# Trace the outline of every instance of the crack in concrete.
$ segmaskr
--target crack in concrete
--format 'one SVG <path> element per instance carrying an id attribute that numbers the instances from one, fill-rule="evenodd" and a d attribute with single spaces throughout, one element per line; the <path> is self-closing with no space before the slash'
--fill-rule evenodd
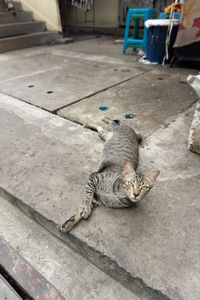
<path id="1" fill-rule="evenodd" d="M 74 101 L 74 102 L 63 106 L 57 109 L 52 111 L 52 113 L 57 114 L 58 112 L 59 111 L 67 107 L 75 104 L 83 100 L 84 100 L 88 99 L 96 95 L 106 91 L 112 88 L 120 85 L 133 79 L 141 76 L 145 74 L 146 73 L 150 72 L 152 70 L 147 70 L 149 71 L 145 71 L 139 74 L 132 76 L 129 78 L 121 81 L 117 83 L 105 88 L 90 94 L 89 95 Z"/>
<path id="2" fill-rule="evenodd" d="M 50 113 L 54 114 L 54 113 L 48 110 L 47 109 L 37 105 L 29 102 L 17 97 L 4 92 L 0 91 L 0 94 L 5 95 L 20 101 L 24 103 L 32 106 L 43 110 Z"/>

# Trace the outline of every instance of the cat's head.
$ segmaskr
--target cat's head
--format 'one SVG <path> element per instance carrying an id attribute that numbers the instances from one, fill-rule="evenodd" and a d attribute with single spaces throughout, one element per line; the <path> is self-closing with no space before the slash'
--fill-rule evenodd
<path id="1" fill-rule="evenodd" d="M 137 174 L 136 173 L 132 165 L 129 161 L 126 161 L 124 165 L 123 172 L 124 189 L 127 196 L 131 201 L 136 202 L 142 199 L 150 190 L 153 186 L 156 180 L 160 173 L 160 171 L 158 170 L 154 170 L 150 172 L 145 175 Z"/>

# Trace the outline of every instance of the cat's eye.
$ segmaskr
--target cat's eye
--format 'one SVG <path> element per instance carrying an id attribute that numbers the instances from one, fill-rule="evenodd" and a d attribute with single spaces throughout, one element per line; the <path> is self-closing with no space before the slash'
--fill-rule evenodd
<path id="1" fill-rule="evenodd" d="M 131 187 L 133 187 L 134 186 L 132 182 L 128 181 L 128 185 Z"/>
<path id="2" fill-rule="evenodd" d="M 148 190 L 148 186 L 142 186 L 142 190 L 145 191 L 147 191 Z"/>

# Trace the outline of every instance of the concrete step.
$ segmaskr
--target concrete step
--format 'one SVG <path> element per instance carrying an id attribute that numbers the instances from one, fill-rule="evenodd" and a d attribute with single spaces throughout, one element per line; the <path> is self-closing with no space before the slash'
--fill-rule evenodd
<path id="1" fill-rule="evenodd" d="M 33 16 L 32 12 L 26 11 L 20 11 L 15 14 L 14 14 L 10 12 L 0 12 L 0 24 L 5 24 L 23 22 L 29 22 L 33 20 Z"/>
<path id="2" fill-rule="evenodd" d="M 12 247 L 0 236 L 0 249 L 1 265 L 1 269 L 2 279 L 4 279 L 4 283 L 7 283 L 7 290 L 4 289 L 3 293 L 0 293 L 1 299 L 17 300 L 16 296 L 17 294 L 21 296 L 20 299 L 26 299 L 30 297 L 33 299 L 50 299 L 65 300 L 61 293 L 52 285 L 50 283 L 43 275 L 39 272 L 26 260 Z M 6 297 L 9 291 L 12 292 L 7 299 Z M 13 297 L 13 293 L 15 290 L 16 292 L 14 295 L 16 297 Z"/>
<path id="3" fill-rule="evenodd" d="M 16 292 L 4 277 L 0 274 L 0 299 L 7 300 L 7 299 L 14 300 L 22 300 L 22 299 Z"/>
<path id="4" fill-rule="evenodd" d="M 17 12 L 22 10 L 22 6 L 20 2 L 13 2 L 15 9 L 16 13 Z M 2 1 L 0 1 L 0 12 L 4 12 L 6 7 Z"/>
<path id="5" fill-rule="evenodd" d="M 86 257 L 91 262 L 122 283 L 141 299 L 155 300 L 174 299 L 199 299 L 200 289 L 199 285 L 200 275 L 200 242 L 197 238 L 199 230 L 199 212 L 200 208 L 199 199 L 199 157 L 187 150 L 186 142 L 192 117 L 191 112 L 181 115 L 167 128 L 160 128 L 147 139 L 140 151 L 142 158 L 140 164 L 141 170 L 150 170 L 159 167 L 162 175 L 148 196 L 137 205 L 127 209 L 110 209 L 103 207 L 99 207 L 94 210 L 89 220 L 83 221 L 69 234 L 62 233 L 59 226 L 77 210 L 81 202 L 84 187 L 90 173 L 98 168 L 103 146 L 96 133 L 62 118 L 8 96 L 1 93 L 0 98 L 0 159 L 1 163 L 0 194 L 71 247 Z M 165 163 L 168 156 L 174 165 Z M 191 187 L 192 195 L 188 195 L 187 186 Z M 191 279 L 188 281 L 188 273 Z"/>
<path id="6" fill-rule="evenodd" d="M 0 197 L 1 208 L 0 229 L 0 242 L 1 237 L 31 265 L 36 270 L 48 281 L 48 285 L 43 286 L 43 290 L 50 291 L 50 289 L 55 292 L 54 286 L 59 292 L 56 297 L 47 293 L 49 300 L 60 300 L 59 293 L 63 295 L 64 299 L 77 300 L 81 299 L 106 300 L 140 300 L 133 294 L 119 283 L 91 264 L 87 260 L 70 249 L 63 243 L 12 205 L 6 200 Z M 34 296 L 35 300 L 42 299 L 38 286 L 35 286 Z M 3 291 L 0 276 L 0 299 L 3 300 Z M 16 273 L 11 275 L 19 282 L 20 274 Z M 27 292 L 25 284 L 26 280 L 23 280 L 22 285 Z M 18 300 L 14 298 L 7 297 L 8 300 Z M 17 260 L 13 265 L 20 264 Z M 1 257 L 1 265 L 3 262 L 3 257 Z M 15 271 L 14 266 L 12 271 Z M 7 252 L 6 257 L 8 258 Z M 2 252 L 1 247 L 0 252 Z"/>
<path id="7" fill-rule="evenodd" d="M 27 34 L 14 37 L 2 38 L 0 40 L 0 53 L 2 53 L 8 51 L 19 49 L 31 47 L 38 45 L 43 45 L 55 40 L 58 38 L 59 38 L 59 34 L 56 32 L 48 31 L 44 31 L 46 32 L 41 32 L 37 33 Z"/>
<path id="8" fill-rule="evenodd" d="M 34 22 L 30 21 L 32 22 L 13 23 L 9 24 L 4 24 L 0 25 L 0 38 L 4 37 L 8 37 L 18 35 L 28 34 L 32 33 L 41 32 L 45 31 L 45 23 L 43 22 Z"/>

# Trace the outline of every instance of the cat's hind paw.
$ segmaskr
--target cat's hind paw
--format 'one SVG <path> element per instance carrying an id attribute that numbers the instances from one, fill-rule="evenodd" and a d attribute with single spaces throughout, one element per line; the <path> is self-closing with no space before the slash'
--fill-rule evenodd
<path id="1" fill-rule="evenodd" d="M 72 218 L 68 220 L 61 226 L 61 231 L 64 232 L 68 232 L 73 228 L 75 224 L 74 225 L 74 220 L 72 220 Z"/>
<path id="2" fill-rule="evenodd" d="M 68 232 L 83 218 L 82 215 L 82 209 L 83 208 L 79 209 L 75 215 L 74 215 L 69 219 L 65 221 L 61 227 L 61 231 L 64 232 Z"/>

